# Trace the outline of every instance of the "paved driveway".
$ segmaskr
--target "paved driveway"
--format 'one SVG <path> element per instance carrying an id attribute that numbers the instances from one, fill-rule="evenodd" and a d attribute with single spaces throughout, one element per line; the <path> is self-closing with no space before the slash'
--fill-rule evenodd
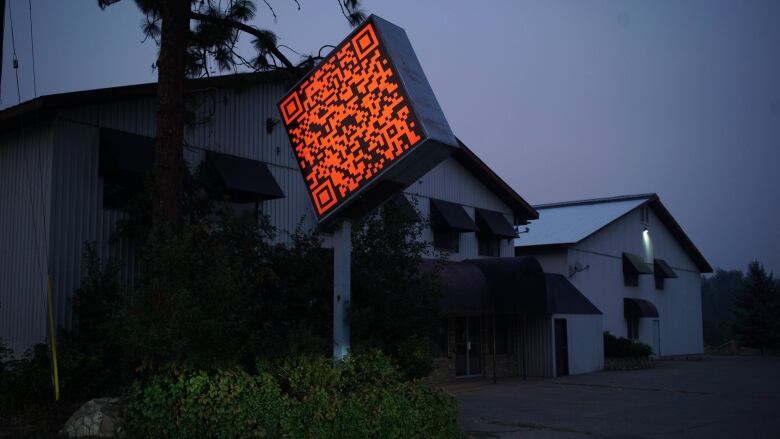
<path id="1" fill-rule="evenodd" d="M 780 438 L 780 358 L 738 357 L 706 357 L 701 361 L 662 361 L 656 368 L 636 371 L 604 372 L 554 379 L 506 379 L 497 384 L 461 385 L 451 389 L 460 402 L 460 424 L 472 437 L 531 438 L 632 437 L 643 438 Z"/>

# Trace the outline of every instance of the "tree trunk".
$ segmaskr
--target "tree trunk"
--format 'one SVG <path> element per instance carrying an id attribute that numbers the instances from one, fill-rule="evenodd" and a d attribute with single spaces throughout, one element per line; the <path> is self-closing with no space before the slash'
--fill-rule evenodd
<path id="1" fill-rule="evenodd" d="M 181 228 L 184 176 L 183 147 L 184 113 L 184 92 L 187 40 L 189 32 L 190 0 L 163 0 L 161 8 L 162 17 L 160 52 L 157 63 L 158 71 L 157 109 L 156 122 L 156 148 L 153 175 L 154 203 L 152 235 L 168 229 L 175 233 Z"/>

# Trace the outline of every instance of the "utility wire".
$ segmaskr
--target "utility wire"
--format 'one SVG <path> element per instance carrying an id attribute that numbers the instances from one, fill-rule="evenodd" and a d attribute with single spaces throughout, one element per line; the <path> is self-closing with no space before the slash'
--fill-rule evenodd
<path id="1" fill-rule="evenodd" d="M 31 0 L 28 0 L 29 13 L 30 35 L 31 47 L 32 63 L 33 77 L 34 97 L 38 98 L 37 97 L 36 69 L 35 64 L 35 58 L 34 43 L 33 34 L 32 11 Z"/>
<path id="2" fill-rule="evenodd" d="M 18 60 L 15 47 L 15 38 L 13 22 L 12 3 L 10 0 L 8 3 L 9 17 L 11 33 L 12 41 L 13 66 L 15 74 L 16 79 L 17 97 L 18 104 L 21 102 L 18 69 Z"/>

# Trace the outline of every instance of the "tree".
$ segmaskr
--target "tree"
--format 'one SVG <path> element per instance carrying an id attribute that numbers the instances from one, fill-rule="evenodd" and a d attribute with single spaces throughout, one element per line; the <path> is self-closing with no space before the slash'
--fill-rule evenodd
<path id="1" fill-rule="evenodd" d="M 154 170 L 154 232 L 168 226 L 175 232 L 181 225 L 184 166 L 182 152 L 184 120 L 184 90 L 185 78 L 209 75 L 208 60 L 214 60 L 221 71 L 234 70 L 241 66 L 257 70 L 267 70 L 281 67 L 294 71 L 295 65 L 280 51 L 275 33 L 248 24 L 255 17 L 256 8 L 252 0 L 207 1 L 187 0 L 136 0 L 136 4 L 147 18 L 142 27 L 145 36 L 156 41 L 160 49 L 156 65 L 158 69 L 158 92 L 155 165 Z M 357 25 L 365 16 L 359 8 L 359 0 L 338 0 L 341 11 L 352 25 Z M 241 33 L 249 34 L 257 53 L 251 62 L 235 50 Z M 98 0 L 98 4 L 102 9 L 120 0 Z M 275 13 L 268 1 L 263 1 L 275 18 Z M 309 57 L 303 61 L 308 65 L 314 57 Z"/>
<path id="2" fill-rule="evenodd" d="M 736 293 L 742 287 L 743 275 L 740 270 L 726 270 L 718 269 L 713 276 L 707 277 L 702 276 L 701 290 L 703 333 L 705 344 L 709 346 L 718 346 L 733 339 L 732 329 L 735 317 L 732 310 Z"/>
<path id="3" fill-rule="evenodd" d="M 442 317 L 439 301 L 443 292 L 436 271 L 422 270 L 423 256 L 429 244 L 423 240 L 421 236 L 425 223 L 412 221 L 402 209 L 390 202 L 355 225 L 353 236 L 352 300 L 349 312 L 352 329 L 353 349 L 379 349 L 394 359 L 407 377 L 416 378 L 427 376 L 432 368 L 432 352 L 434 336 Z"/>
<path id="4" fill-rule="evenodd" d="M 748 270 L 742 283 L 742 287 L 736 295 L 734 312 L 736 319 L 734 326 L 734 332 L 744 345 L 760 349 L 762 356 L 766 348 L 776 347 L 780 341 L 780 300 L 780 286 L 771 274 L 766 273 L 763 266 L 757 261 L 753 261 L 748 265 Z"/>
<path id="5" fill-rule="evenodd" d="M 182 206 L 184 195 L 183 135 L 185 122 L 185 78 L 209 75 L 208 60 L 215 60 L 220 70 L 236 70 L 240 66 L 261 70 L 280 68 L 295 70 L 295 65 L 281 53 L 274 32 L 256 27 L 248 23 L 255 17 L 256 8 L 252 0 L 136 0 L 136 4 L 147 18 L 142 27 L 145 36 L 154 40 L 160 48 L 157 63 L 158 77 L 156 129 L 156 148 L 153 175 L 153 219 L 149 241 L 162 241 L 176 236 L 180 231 L 182 223 Z M 365 17 L 359 7 L 359 0 L 338 0 L 341 11 L 353 27 Z M 257 52 L 252 63 L 235 51 L 241 32 L 253 37 L 253 44 Z M 161 296 L 170 283 L 164 272 L 155 282 L 157 295 Z M 120 0 L 97 0 L 99 7 L 104 8 Z M 263 0 L 270 12 L 276 15 L 268 0 Z M 309 65 L 315 57 L 307 57 L 302 64 Z M 159 297 L 152 305 L 161 302 Z"/>

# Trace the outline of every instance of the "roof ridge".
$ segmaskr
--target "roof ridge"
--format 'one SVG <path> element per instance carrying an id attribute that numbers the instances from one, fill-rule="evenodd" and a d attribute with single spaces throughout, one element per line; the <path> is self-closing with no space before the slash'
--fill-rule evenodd
<path id="1" fill-rule="evenodd" d="M 575 200 L 560 202 L 537 204 L 533 205 L 534 209 L 543 209 L 547 208 L 571 206 L 590 204 L 595 204 L 642 199 L 657 199 L 658 195 L 655 193 L 645 193 L 639 194 L 622 195 L 609 197 Z"/>

